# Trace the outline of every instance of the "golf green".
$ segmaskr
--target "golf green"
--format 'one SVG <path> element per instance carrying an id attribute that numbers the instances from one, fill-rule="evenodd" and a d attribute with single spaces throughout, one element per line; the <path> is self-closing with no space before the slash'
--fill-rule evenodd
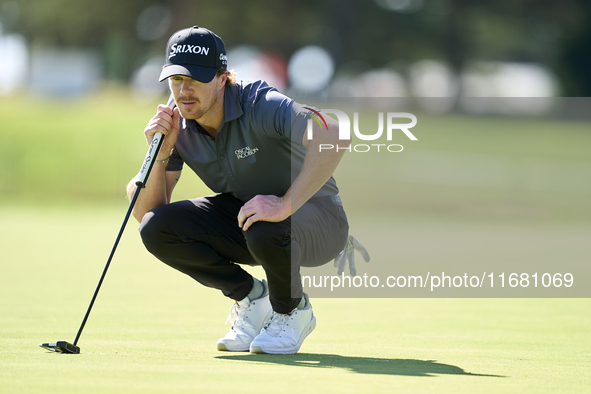
<path id="1" fill-rule="evenodd" d="M 318 325 L 296 355 L 276 356 L 216 351 L 215 342 L 229 327 L 223 325 L 231 303 L 215 290 L 206 289 L 160 263 L 143 249 L 134 222 L 130 222 L 79 344 L 81 355 L 54 354 L 38 347 L 39 342 L 72 341 L 100 276 L 126 207 L 124 201 L 119 207 L 51 209 L 4 207 L 0 212 L 0 236 L 2 240 L 2 262 L 0 270 L 0 393 L 202 392 L 258 392 L 270 390 L 285 392 L 326 392 L 493 393 L 588 392 L 591 382 L 588 365 L 591 354 L 590 299 L 312 299 Z M 260 270 L 252 269 L 253 274 L 261 276 Z"/>

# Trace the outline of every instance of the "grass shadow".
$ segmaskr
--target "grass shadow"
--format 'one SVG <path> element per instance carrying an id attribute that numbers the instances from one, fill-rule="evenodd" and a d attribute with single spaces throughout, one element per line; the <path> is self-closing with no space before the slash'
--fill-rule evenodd
<path id="1" fill-rule="evenodd" d="M 440 374 L 478 376 L 485 377 L 506 377 L 499 375 L 478 374 L 467 372 L 457 366 L 439 363 L 433 360 L 399 359 L 395 359 L 364 357 L 356 357 L 327 354 L 298 353 L 294 355 L 240 354 L 234 354 L 214 357 L 218 359 L 241 361 L 246 361 L 254 363 L 261 363 L 279 364 L 291 366 L 317 368 L 338 368 L 356 373 L 411 376 L 431 376 Z"/>

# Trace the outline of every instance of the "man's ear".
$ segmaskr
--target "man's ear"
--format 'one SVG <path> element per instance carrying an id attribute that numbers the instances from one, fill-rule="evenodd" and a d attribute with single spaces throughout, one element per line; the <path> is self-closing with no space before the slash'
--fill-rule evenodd
<path id="1" fill-rule="evenodd" d="M 228 77 L 228 73 L 227 70 L 222 74 L 221 74 L 219 78 L 219 82 L 221 86 L 225 86 Z"/>

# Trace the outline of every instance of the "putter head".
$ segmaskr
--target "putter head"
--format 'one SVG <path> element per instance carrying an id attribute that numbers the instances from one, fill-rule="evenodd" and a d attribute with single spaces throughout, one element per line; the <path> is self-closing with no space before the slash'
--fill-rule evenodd
<path id="1" fill-rule="evenodd" d="M 65 341 L 59 341 L 55 343 L 43 343 L 39 345 L 39 346 L 47 349 L 54 352 L 73 354 L 79 354 L 81 349 L 77 346 Z"/>

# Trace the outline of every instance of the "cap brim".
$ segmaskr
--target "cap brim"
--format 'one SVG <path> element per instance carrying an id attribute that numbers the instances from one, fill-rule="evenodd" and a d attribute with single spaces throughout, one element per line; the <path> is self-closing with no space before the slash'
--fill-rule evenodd
<path id="1" fill-rule="evenodd" d="M 159 81 L 162 81 L 174 75 L 180 75 L 187 76 L 194 79 L 204 83 L 208 83 L 213 79 L 217 72 L 217 68 L 199 66 L 191 65 L 170 65 L 164 67 L 160 75 Z"/>

